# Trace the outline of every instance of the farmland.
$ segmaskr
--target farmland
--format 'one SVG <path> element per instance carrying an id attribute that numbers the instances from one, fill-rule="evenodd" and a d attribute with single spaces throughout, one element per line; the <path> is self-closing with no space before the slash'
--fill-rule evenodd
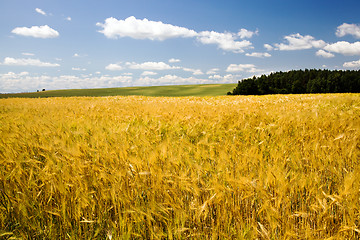
<path id="1" fill-rule="evenodd" d="M 360 94 L 313 94 L 307 95 L 188 97 L 154 97 L 136 96 L 0 99 L 0 237 L 16 239 L 260 239 L 359 239 L 360 232 Z"/>
<path id="2" fill-rule="evenodd" d="M 236 86 L 238 84 L 196 84 L 194 85 L 177 85 L 159 86 L 137 87 L 108 88 L 88 89 L 77 89 L 55 90 L 35 92 L 23 93 L 4 94 L 0 94 L 0 98 L 8 98 L 12 97 L 31 98 L 58 97 L 91 96 L 89 97 L 104 96 L 154 96 L 167 97 L 190 96 L 217 96 L 226 95 L 227 91 L 232 91 Z"/>

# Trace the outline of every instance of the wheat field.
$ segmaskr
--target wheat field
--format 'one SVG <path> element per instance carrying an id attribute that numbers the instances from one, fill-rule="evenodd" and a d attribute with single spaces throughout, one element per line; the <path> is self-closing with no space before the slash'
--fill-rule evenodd
<path id="1" fill-rule="evenodd" d="M 0 99 L 0 238 L 9 239 L 356 239 L 360 238 L 360 94 L 329 94 L 323 95 L 233 96 L 213 97 L 93 97 L 26 99 Z"/>

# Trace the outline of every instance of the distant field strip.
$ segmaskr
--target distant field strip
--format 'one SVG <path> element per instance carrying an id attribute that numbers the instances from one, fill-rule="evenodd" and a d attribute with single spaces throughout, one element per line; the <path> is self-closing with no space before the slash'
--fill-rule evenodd
<path id="1" fill-rule="evenodd" d="M 0 94 L 0 98 L 19 97 L 26 98 L 59 97 L 89 96 L 130 96 L 134 95 L 141 96 L 162 96 L 166 97 L 187 96 L 217 96 L 226 95 L 228 92 L 233 90 L 238 84 L 206 84 L 204 85 L 180 85 L 162 86 L 140 87 L 109 88 L 93 89 L 80 89 L 60 90 L 44 91 L 29 93 L 5 94 Z"/>
<path id="2" fill-rule="evenodd" d="M 228 96 L 214 97 L 153 97 L 135 96 L 23 99 L 0 99 L 0 238 L 25 239 L 360 239 L 360 94 L 337 94 L 315 95 Z"/>

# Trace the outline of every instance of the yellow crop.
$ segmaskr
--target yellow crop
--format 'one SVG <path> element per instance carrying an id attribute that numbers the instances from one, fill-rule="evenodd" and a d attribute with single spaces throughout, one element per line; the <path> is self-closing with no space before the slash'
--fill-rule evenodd
<path id="1" fill-rule="evenodd" d="M 44 99 L 0 99 L 0 238 L 23 239 L 327 239 L 359 239 L 360 232 L 360 94 L 332 94 L 328 95 L 301 95 L 167 98 L 155 97 L 50 98 Z"/>

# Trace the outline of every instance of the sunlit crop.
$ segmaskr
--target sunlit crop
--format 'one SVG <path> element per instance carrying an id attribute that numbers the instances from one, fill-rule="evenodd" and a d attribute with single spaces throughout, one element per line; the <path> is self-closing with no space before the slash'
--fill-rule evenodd
<path id="1" fill-rule="evenodd" d="M 44 99 L 0 99 L 0 238 L 45 239 L 327 239 L 359 239 L 360 233 L 360 94 L 333 94 L 329 95 L 301 95 L 161 98 L 155 97 L 50 98 Z"/>

